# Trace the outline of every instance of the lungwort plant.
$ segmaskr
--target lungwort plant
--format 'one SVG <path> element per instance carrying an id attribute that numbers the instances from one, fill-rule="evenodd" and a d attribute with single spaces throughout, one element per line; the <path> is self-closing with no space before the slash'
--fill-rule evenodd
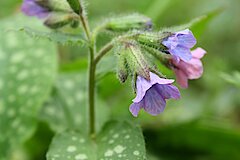
<path id="1" fill-rule="evenodd" d="M 43 22 L 51 31 L 41 31 L 33 24 L 25 24 L 26 27 L 19 29 L 35 39 L 30 40 L 25 34 L 18 38 L 25 43 L 29 51 L 22 51 L 22 47 L 15 44 L 16 32 L 3 33 L 13 39 L 12 44 L 3 47 L 3 49 L 12 49 L 9 61 L 5 63 L 10 71 L 11 75 L 4 75 L 9 85 L 5 84 L 1 81 L 0 85 L 6 92 L 12 88 L 16 88 L 15 92 L 5 96 L 0 102 L 1 130 L 1 151 L 6 155 L 10 149 L 14 148 L 13 144 L 21 144 L 32 134 L 36 121 L 35 117 L 45 99 L 40 99 L 36 97 L 46 97 L 55 78 L 56 63 L 55 46 L 48 42 L 40 43 L 39 39 L 46 38 L 58 44 L 87 46 L 88 50 L 88 77 L 84 74 L 73 75 L 69 77 L 63 75 L 59 77 L 54 88 L 56 93 L 43 108 L 53 113 L 49 119 L 51 128 L 57 133 L 53 139 L 46 156 L 48 160 L 142 160 L 147 159 L 144 139 L 139 126 L 133 122 L 126 121 L 112 120 L 105 124 L 106 120 L 103 120 L 109 109 L 102 109 L 100 104 L 104 104 L 104 100 L 100 101 L 95 90 L 97 81 L 96 74 L 99 63 L 108 54 L 116 54 L 116 74 L 120 82 L 124 83 L 129 80 L 132 82 L 133 91 L 136 95 L 130 106 L 124 106 L 134 117 L 138 116 L 140 110 L 145 110 L 149 114 L 156 116 L 163 112 L 169 99 L 177 99 L 181 98 L 179 90 L 174 83 L 174 79 L 168 78 L 158 65 L 165 66 L 175 73 L 177 83 L 183 88 L 188 88 L 188 80 L 196 79 L 202 76 L 203 70 L 201 59 L 207 51 L 200 48 L 192 49 L 196 44 L 196 39 L 190 29 L 191 25 L 198 23 L 202 19 L 197 19 L 188 24 L 177 27 L 165 28 L 161 30 L 154 30 L 152 22 L 150 18 L 140 14 L 123 15 L 107 18 L 95 27 L 89 25 L 85 3 L 79 0 L 24 0 L 21 9 L 25 15 L 38 17 L 38 22 Z M 99 35 L 107 32 L 112 39 L 100 49 L 96 46 Z M 79 84 L 84 84 L 87 82 L 86 89 L 88 94 L 87 109 L 80 107 L 83 105 L 81 88 Z M 68 106 L 73 109 L 52 109 L 52 104 L 56 102 L 63 106 Z M 9 110 L 6 114 L 4 106 L 18 106 L 18 110 Z M 22 70 L 18 72 L 18 67 L 26 57 Z M 1 59 L 4 59 L 4 50 L 0 49 Z M 60 120 L 60 115 L 65 115 L 67 120 Z M 75 106 L 73 100 L 74 96 L 79 105 Z M 8 78 L 16 74 L 16 82 L 13 78 Z M 14 21 L 17 25 L 19 19 Z M 17 97 L 24 94 L 23 98 Z M 33 68 L 33 59 L 35 63 Z M 22 20 L 27 18 L 19 18 Z"/>

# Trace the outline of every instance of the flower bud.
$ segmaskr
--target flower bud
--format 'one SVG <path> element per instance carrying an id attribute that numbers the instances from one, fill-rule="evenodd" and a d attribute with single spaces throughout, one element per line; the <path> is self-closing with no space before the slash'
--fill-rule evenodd
<path id="1" fill-rule="evenodd" d="M 121 82 L 122 83 L 124 83 L 127 79 L 129 74 L 128 70 L 128 66 L 126 58 L 124 51 L 123 53 L 119 53 L 118 58 L 117 72 L 118 78 Z"/>
<path id="2" fill-rule="evenodd" d="M 147 33 L 140 33 L 136 36 L 136 40 L 141 44 L 160 51 L 165 52 L 167 49 L 162 43 L 164 39 L 170 36 L 172 34 L 168 32 L 152 33 L 154 32 L 149 33 L 149 32 Z"/>
<path id="3" fill-rule="evenodd" d="M 149 73 L 149 69 L 148 64 L 141 51 L 140 47 L 134 42 L 127 42 L 125 45 L 125 52 L 124 50 L 125 57 L 127 61 L 127 63 L 131 72 L 132 72 L 132 75 L 136 74 L 141 76 L 148 80 L 149 80 L 150 76 Z"/>
<path id="4" fill-rule="evenodd" d="M 35 0 L 35 3 L 42 7 L 47 8 L 49 8 L 50 10 L 49 4 L 49 0 Z"/>
<path id="5" fill-rule="evenodd" d="M 133 14 L 133 15 L 124 16 L 115 18 L 112 18 L 106 22 L 105 29 L 110 31 L 121 32 L 128 31 L 133 29 L 146 30 L 150 30 L 152 27 L 152 23 L 150 18 L 137 14 Z"/>
<path id="6" fill-rule="evenodd" d="M 71 25 L 72 28 L 77 28 L 79 25 L 79 21 L 75 20 L 73 20 L 70 25 Z"/>
<path id="7" fill-rule="evenodd" d="M 66 12 L 72 12 L 72 9 L 69 4 L 66 0 L 48 0 L 49 2 L 49 7 L 50 7 L 52 11 L 58 11 L 63 12 L 61 11 Z"/>
<path id="8" fill-rule="evenodd" d="M 56 29 L 60 28 L 77 20 L 78 16 L 76 16 L 76 14 L 57 13 L 52 13 L 46 20 L 44 23 L 47 27 L 54 29 Z"/>
<path id="9" fill-rule="evenodd" d="M 78 15 L 82 13 L 82 8 L 79 0 L 67 0 L 67 2 L 68 2 L 70 6 L 77 15 L 78 13 Z"/>

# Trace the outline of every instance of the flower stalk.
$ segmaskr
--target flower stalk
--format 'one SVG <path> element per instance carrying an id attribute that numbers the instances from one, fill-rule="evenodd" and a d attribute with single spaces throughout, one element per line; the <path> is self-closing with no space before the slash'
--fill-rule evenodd
<path id="1" fill-rule="evenodd" d="M 84 16 L 81 11 L 80 15 L 80 21 L 82 25 L 86 36 L 89 43 L 89 63 L 88 78 L 88 105 L 89 123 L 89 134 L 94 140 L 95 136 L 95 98 L 95 72 L 96 66 L 94 61 L 95 49 L 95 40 L 91 38 L 91 34 L 88 22 L 85 16 Z"/>

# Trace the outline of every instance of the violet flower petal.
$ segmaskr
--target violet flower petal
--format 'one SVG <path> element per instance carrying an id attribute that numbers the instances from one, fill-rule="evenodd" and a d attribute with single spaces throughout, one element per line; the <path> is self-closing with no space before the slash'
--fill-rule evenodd
<path id="1" fill-rule="evenodd" d="M 179 99 L 180 97 L 180 93 L 177 87 L 173 85 L 168 84 L 166 85 L 162 85 L 156 84 L 157 91 L 162 95 L 164 99 L 168 99 L 172 98 L 175 99 Z"/>
<path id="2" fill-rule="evenodd" d="M 166 102 L 162 95 L 157 91 L 156 85 L 155 85 L 150 89 L 148 90 L 143 100 L 143 107 L 145 111 L 152 115 L 154 115 L 154 116 L 159 114 L 164 111 L 166 104 Z"/>
<path id="3" fill-rule="evenodd" d="M 29 16 L 37 16 L 39 18 L 46 18 L 44 17 L 48 16 L 49 12 L 47 9 L 40 6 L 34 1 L 36 0 L 24 0 L 24 1 L 21 8 L 22 12 Z"/>
<path id="4" fill-rule="evenodd" d="M 190 49 L 183 47 L 179 46 L 178 45 L 175 49 L 171 50 L 168 51 L 174 56 L 177 61 L 179 61 L 177 57 L 179 57 L 181 60 L 186 61 L 186 62 L 191 60 L 192 59 L 192 55 L 190 51 Z"/>
<path id="5" fill-rule="evenodd" d="M 155 84 L 170 84 L 174 82 L 174 80 L 168 79 L 164 79 L 159 77 L 155 74 L 150 72 L 150 81 L 149 81 L 144 78 L 140 76 L 137 77 L 137 83 L 136 81 L 137 87 L 137 95 L 133 101 L 133 102 L 137 103 L 141 101 L 145 95 L 147 91 L 150 88 Z"/>
<path id="6" fill-rule="evenodd" d="M 132 103 L 129 109 L 133 116 L 136 117 L 137 117 L 137 116 L 139 112 L 142 107 L 142 103 L 140 102 L 138 103 Z"/>
<path id="7" fill-rule="evenodd" d="M 190 48 L 194 47 L 195 43 L 196 45 L 196 40 L 194 36 L 191 34 L 187 35 L 182 35 L 178 37 L 178 40 L 179 46 L 183 46 L 190 49 Z"/>

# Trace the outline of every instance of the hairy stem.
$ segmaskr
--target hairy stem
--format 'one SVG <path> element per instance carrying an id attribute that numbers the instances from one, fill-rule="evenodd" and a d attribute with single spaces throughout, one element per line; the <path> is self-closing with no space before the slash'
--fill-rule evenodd
<path id="1" fill-rule="evenodd" d="M 108 53 L 113 47 L 114 45 L 112 40 L 111 42 L 110 42 L 103 47 L 98 53 L 96 58 L 95 59 L 94 63 L 96 64 L 100 61 L 102 57 Z"/>

